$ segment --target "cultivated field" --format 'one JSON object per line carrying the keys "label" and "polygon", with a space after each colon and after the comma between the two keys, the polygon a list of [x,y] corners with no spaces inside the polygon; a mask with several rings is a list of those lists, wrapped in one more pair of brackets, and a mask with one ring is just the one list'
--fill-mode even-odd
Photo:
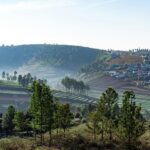
{"label": "cultivated field", "polygon": [[[30,97],[30,92],[25,89],[26,88],[16,86],[8,85],[0,85],[0,112],[4,112],[5,110],[10,104],[15,106],[16,109],[21,110],[26,110],[29,103]],[[80,104],[84,104],[95,103],[97,99],[89,96],[82,95],[70,93],[67,93],[62,91],[58,91],[54,90],[53,93],[54,97],[58,98],[60,101],[69,103]]]}
{"label": "cultivated field", "polygon": [[[138,94],[134,95],[136,96],[136,100],[137,104],[141,105],[144,111],[145,110],[149,110],[150,112],[150,96],[149,95],[145,95]],[[102,91],[96,90],[92,90],[88,92],[88,95],[95,98],[100,98],[101,95],[104,90]],[[119,95],[119,104],[121,104],[122,94],[123,96],[123,91],[117,91],[117,92]]]}
{"label": "cultivated field", "polygon": [[[65,102],[79,104],[83,104],[96,103],[97,99],[99,98],[101,94],[106,88],[110,86],[114,87],[119,94],[119,104],[121,101],[122,94],[124,90],[132,90],[135,92],[136,96],[136,101],[138,104],[142,104],[143,111],[144,110],[150,110],[150,95],[149,90],[145,89],[142,89],[135,87],[131,84],[127,82],[120,82],[116,80],[112,80],[112,78],[108,77],[102,77],[98,80],[99,79],[96,79],[89,81],[90,87],[91,85],[91,90],[89,91],[87,96],[78,94],[68,93],[61,91],[53,91],[54,96],[60,100],[60,101]],[[0,84],[0,112],[1,112],[5,111],[6,107],[11,104],[14,105],[15,105],[16,108],[20,110],[26,110],[30,99],[30,93],[24,88],[20,86],[15,83],[10,82],[12,84],[9,84],[9,82],[4,82],[6,83],[4,84]]]}

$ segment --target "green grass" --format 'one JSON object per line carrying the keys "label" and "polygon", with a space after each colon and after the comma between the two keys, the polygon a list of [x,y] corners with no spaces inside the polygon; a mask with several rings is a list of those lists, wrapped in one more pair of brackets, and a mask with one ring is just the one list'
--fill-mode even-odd
{"label": "green grass", "polygon": [[27,93],[23,91],[19,91],[9,90],[0,90],[0,95],[1,93],[4,94],[27,94]]}
{"label": "green grass", "polygon": [[21,86],[17,83],[19,82],[13,81],[1,80],[0,81],[0,85],[4,85],[15,86]]}

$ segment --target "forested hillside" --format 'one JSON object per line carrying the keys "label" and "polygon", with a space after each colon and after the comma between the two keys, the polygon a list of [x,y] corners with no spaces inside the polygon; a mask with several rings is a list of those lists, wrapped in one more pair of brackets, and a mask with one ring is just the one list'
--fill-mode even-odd
{"label": "forested hillside", "polygon": [[36,55],[35,59],[38,60],[42,61],[42,62],[50,64],[56,67],[62,67],[72,69],[80,68],[82,66],[86,64],[88,64],[94,61],[99,53],[99,50],[97,49],[88,48],[84,47],[76,46],[56,45],[45,45],[43,51],[40,51],[40,55]]}
{"label": "forested hillside", "polygon": [[96,49],[89,48],[85,47],[77,46],[57,45],[41,44],[37,44],[39,45],[33,45],[7,46],[1,46],[0,49],[0,66],[13,67],[18,67],[32,60],[33,63],[39,62],[44,65],[51,65],[54,67],[62,67],[68,69],[78,69],[82,66],[86,64],[89,64],[95,60],[100,52],[100,50]]}
{"label": "forested hillside", "polygon": [[12,68],[17,67],[18,67],[25,63],[32,58],[35,54],[36,52],[37,54],[37,50],[36,50],[38,46],[34,46],[30,45],[26,46],[27,45],[22,45],[20,46],[1,46],[0,49],[0,66],[3,67],[11,67],[9,68],[14,67]]}

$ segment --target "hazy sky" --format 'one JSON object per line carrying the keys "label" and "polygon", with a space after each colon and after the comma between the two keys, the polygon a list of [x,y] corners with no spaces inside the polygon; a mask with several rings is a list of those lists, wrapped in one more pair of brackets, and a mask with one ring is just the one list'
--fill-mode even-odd
{"label": "hazy sky", "polygon": [[142,48],[150,48],[150,0],[0,0],[0,45],[3,44],[18,44],[41,43],[47,43],[54,44],[52,43],[75,45],[79,45],[106,49],[110,48],[117,49]]}

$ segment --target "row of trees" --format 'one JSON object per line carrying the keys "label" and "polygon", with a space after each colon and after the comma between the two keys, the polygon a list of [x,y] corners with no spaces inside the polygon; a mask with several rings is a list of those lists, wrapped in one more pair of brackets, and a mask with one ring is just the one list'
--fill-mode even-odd
{"label": "row of trees", "polygon": [[24,87],[28,87],[26,86],[30,85],[35,81],[37,81],[42,84],[42,83],[46,84],[47,82],[47,80],[45,79],[41,80],[43,79],[37,79],[37,78],[35,75],[34,77],[29,73],[28,73],[24,75],[19,75],[18,78],[18,83]]}
{"label": "row of trees", "polygon": [[91,88],[82,81],[78,81],[72,78],[66,77],[64,79],[63,78],[61,82],[62,84],[66,89],[66,90],[71,91],[73,91],[79,93],[83,93],[89,90]]}
{"label": "row of trees", "polygon": [[49,145],[51,145],[51,137],[52,129],[57,129],[57,134],[59,130],[59,129],[63,129],[64,133],[64,137],[65,135],[66,130],[71,124],[71,120],[73,119],[73,115],[70,110],[70,105],[68,104],[62,104],[55,100],[52,94],[50,89],[46,84],[38,82],[39,81],[34,81],[32,85],[32,95],[28,111],[26,113],[15,111],[15,109],[13,106],[9,106],[7,110],[3,115],[2,120],[2,130],[6,132],[7,134],[11,134],[14,131],[32,131],[34,132],[35,140],[37,139],[36,137],[37,133],[40,134],[40,140],[41,146],[44,142],[44,138],[43,134],[47,132],[49,133]]}
{"label": "row of trees", "polygon": [[13,75],[10,75],[8,72],[7,74],[4,70],[4,72],[2,72],[2,79],[5,79],[9,81],[17,81],[19,84],[20,85],[24,87],[26,87],[31,84],[34,83],[32,82],[38,80],[38,82],[43,83],[45,83],[46,85],[47,81],[48,80],[42,79],[44,80],[38,79],[37,78],[35,75],[34,77],[29,73],[22,75],[21,74],[17,75],[18,74],[17,71],[16,72],[15,70]]}
{"label": "row of trees", "polygon": [[105,137],[108,136],[110,141],[111,142],[113,138],[113,135],[118,136],[124,140],[127,144],[129,149],[131,149],[131,145],[134,145],[137,141],[138,137],[144,133],[145,129],[145,120],[141,113],[141,106],[137,106],[135,102],[135,96],[133,92],[131,91],[124,91],[122,99],[122,103],[120,107],[118,105],[118,93],[112,88],[108,88],[102,95],[99,100],[96,106],[96,110],[90,113],[89,116],[89,122],[87,125],[92,131],[94,135],[94,139],[96,139],[96,135],[100,132],[102,141],[104,141]]}
{"label": "row of trees", "polygon": [[36,80],[36,77],[32,77],[30,73],[23,75],[19,75],[18,78],[18,83],[24,87],[28,86],[30,84],[35,80]]}
{"label": "row of trees", "polygon": [[16,81],[17,79],[17,71],[14,71],[13,75],[9,75],[11,74],[5,72],[4,70],[2,73],[2,79],[8,79],[6,80]]}

